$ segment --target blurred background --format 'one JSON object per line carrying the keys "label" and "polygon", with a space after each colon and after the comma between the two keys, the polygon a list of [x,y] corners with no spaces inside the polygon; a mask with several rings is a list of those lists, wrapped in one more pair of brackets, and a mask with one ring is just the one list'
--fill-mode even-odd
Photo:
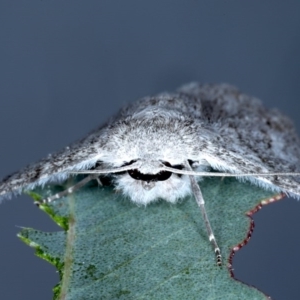
{"label": "blurred background", "polygon": [[[136,0],[118,1],[75,0],[55,1],[17,1],[1,0],[0,7],[0,178],[59,149],[80,138],[103,122],[125,104],[141,97],[164,91],[172,91],[180,85],[191,81],[210,82],[227,82],[237,86],[243,91],[262,99],[267,107],[276,107],[291,117],[300,132],[299,110],[300,106],[300,32],[300,1],[231,1],[163,0],[141,1]],[[266,207],[255,215],[255,231],[249,244],[236,254],[234,260],[234,270],[236,278],[254,286],[276,299],[300,299],[300,261],[297,256],[299,247],[300,203],[293,199],[286,199]],[[32,204],[32,200],[25,195],[0,204],[0,278],[2,299],[52,299],[52,286],[58,282],[58,276],[53,266],[34,256],[34,250],[22,243],[16,236],[20,226],[31,227],[46,231],[60,230],[49,217]]]}

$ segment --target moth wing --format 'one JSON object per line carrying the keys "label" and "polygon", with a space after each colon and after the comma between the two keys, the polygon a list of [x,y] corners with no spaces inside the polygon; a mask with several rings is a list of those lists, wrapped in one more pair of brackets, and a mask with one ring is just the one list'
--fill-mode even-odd
{"label": "moth wing", "polygon": [[[255,174],[246,178],[248,180],[263,187],[276,191],[282,191],[300,198],[300,176],[256,176],[255,173],[277,172],[284,173],[300,172],[300,141],[293,124],[290,119],[275,109],[266,109],[258,99],[244,94],[234,87],[226,84],[204,84],[192,83],[182,87],[178,92],[194,97],[197,101],[201,103],[201,114],[200,121],[206,124],[207,128],[213,131],[212,139],[208,144],[207,149],[202,150],[209,164],[214,168],[221,171],[227,171],[233,173],[251,173]],[[241,180],[246,179],[241,177]]]}
{"label": "moth wing", "polygon": [[[220,147],[217,152],[214,149],[203,154],[202,156],[212,168],[221,172],[227,172],[232,174],[245,173],[253,174],[248,176],[236,176],[237,179],[241,181],[248,181],[265,189],[274,191],[275,192],[283,192],[288,195],[300,198],[300,180],[299,176],[290,176],[274,175],[262,176],[254,175],[257,173],[280,173],[289,172],[285,169],[293,169],[293,166],[287,164],[284,171],[274,168],[272,164],[264,163],[263,165],[255,160],[240,155],[225,148]],[[216,159],[215,155],[219,155],[220,156]]]}
{"label": "moth wing", "polygon": [[102,150],[105,143],[105,126],[102,126],[83,139],[62,150],[24,168],[4,178],[0,183],[0,200],[4,196],[9,196],[12,194],[18,194],[27,189],[32,189],[36,186],[45,184],[49,182],[60,182],[68,178],[70,175],[67,171],[74,170],[89,169],[95,165],[97,161],[100,161],[103,155],[103,151]]}

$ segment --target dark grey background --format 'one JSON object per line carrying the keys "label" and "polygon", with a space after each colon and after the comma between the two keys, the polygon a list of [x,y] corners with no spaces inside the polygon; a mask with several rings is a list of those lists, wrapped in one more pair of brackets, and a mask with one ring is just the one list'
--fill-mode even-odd
{"label": "dark grey background", "polygon": [[[299,1],[167,1],[163,0],[139,1],[90,1],[17,1],[1,0],[0,5],[0,134],[1,139],[0,156],[0,177],[4,176],[61,148],[86,134],[118,110],[123,104],[143,96],[167,90],[171,91],[182,84],[191,81],[232,83],[245,92],[263,99],[267,106],[279,108],[291,117],[299,130],[300,68],[300,34]],[[255,216],[256,229],[250,243],[234,257],[234,267],[237,278],[256,286],[276,299],[300,299],[300,261],[298,257],[299,247],[300,203],[292,198],[266,207]],[[3,203],[0,207],[0,279],[2,299],[52,299],[51,289],[58,281],[58,276],[51,265],[34,256],[33,250],[17,239],[18,226],[26,226],[48,231],[60,230],[47,216],[33,205],[30,197],[23,196]]]}

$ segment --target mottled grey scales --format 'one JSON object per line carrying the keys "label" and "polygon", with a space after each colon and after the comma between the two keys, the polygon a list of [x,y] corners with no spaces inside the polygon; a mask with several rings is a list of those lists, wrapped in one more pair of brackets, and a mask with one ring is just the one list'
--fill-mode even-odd
{"label": "mottled grey scales", "polygon": [[[238,179],[247,180],[266,188],[300,197],[299,176],[257,176],[256,173],[279,172],[300,172],[300,144],[299,138],[291,121],[277,110],[265,108],[258,99],[243,94],[236,88],[226,84],[204,84],[192,83],[184,86],[173,93],[163,93],[156,96],[143,98],[123,108],[116,116],[81,140],[60,151],[5,178],[0,183],[0,196],[3,197],[52,182],[61,182],[70,176],[70,171],[87,170],[100,164],[105,168],[115,168],[129,164],[133,161],[140,161],[144,163],[138,174],[157,174],[155,162],[166,163],[172,166],[184,166],[184,161],[189,161],[194,170],[207,170],[208,166],[215,170],[230,173],[249,173],[254,174]],[[135,202],[145,204],[160,198],[173,202],[189,194],[192,189],[186,175],[179,176],[173,173],[169,180],[155,182],[155,187],[145,188],[142,183],[124,172],[115,178],[116,187]]]}

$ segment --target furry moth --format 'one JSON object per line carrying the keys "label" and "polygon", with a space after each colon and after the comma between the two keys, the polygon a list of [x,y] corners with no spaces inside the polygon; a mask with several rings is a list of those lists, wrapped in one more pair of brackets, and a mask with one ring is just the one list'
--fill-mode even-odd
{"label": "furry moth", "polygon": [[[204,84],[192,83],[183,86],[174,93],[163,93],[153,97],[146,97],[126,106],[110,121],[80,140],[61,151],[4,178],[0,183],[0,199],[51,182],[62,182],[73,174],[83,173],[88,174],[85,178],[67,190],[43,200],[49,202],[73,192],[92,179],[97,179],[102,174],[112,174],[115,187],[135,203],[145,205],[160,198],[173,203],[189,194],[193,194],[202,212],[210,241],[214,248],[218,265],[221,265],[221,255],[206,213],[204,202],[198,182],[202,176],[233,176],[276,192],[280,192],[300,198],[299,176],[300,166],[300,141],[290,120],[278,111],[264,108],[259,100],[244,94],[234,87],[224,84]],[[220,172],[211,174],[210,168]]]}

